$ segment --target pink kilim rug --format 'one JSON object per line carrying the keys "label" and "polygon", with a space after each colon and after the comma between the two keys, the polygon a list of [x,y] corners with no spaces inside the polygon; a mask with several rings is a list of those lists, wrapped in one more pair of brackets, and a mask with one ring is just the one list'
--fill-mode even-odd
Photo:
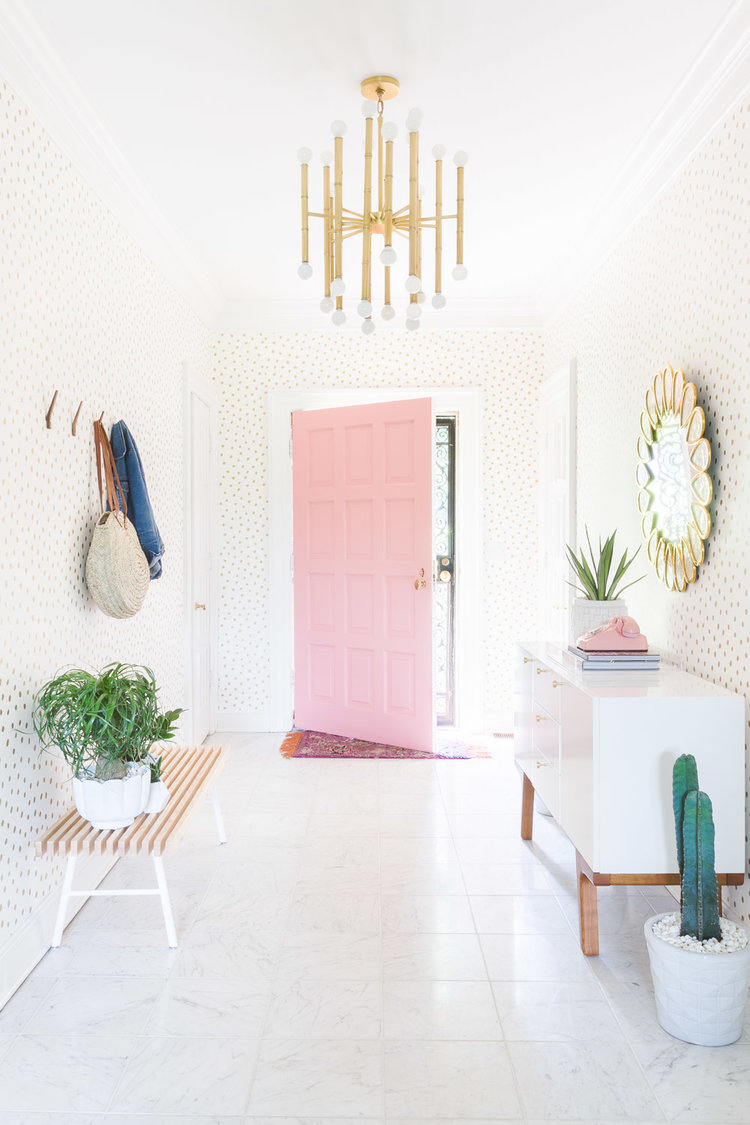
{"label": "pink kilim rug", "polygon": [[455,759],[488,758],[492,756],[482,744],[473,745],[449,735],[437,735],[433,753],[312,731],[293,730],[287,734],[281,747],[281,755],[287,758],[344,758]]}

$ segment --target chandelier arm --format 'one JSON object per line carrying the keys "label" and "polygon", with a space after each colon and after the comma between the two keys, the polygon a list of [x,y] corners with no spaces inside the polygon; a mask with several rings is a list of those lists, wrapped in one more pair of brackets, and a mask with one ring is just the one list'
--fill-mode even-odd
{"label": "chandelier arm", "polygon": [[306,264],[309,260],[309,233],[308,206],[309,202],[308,173],[309,167],[307,163],[301,163],[301,261]]}
{"label": "chandelier arm", "polygon": [[326,163],[323,167],[324,233],[324,297],[330,297],[330,288],[332,277],[332,259],[331,255],[332,241],[332,202],[330,192],[330,165]]}
{"label": "chandelier arm", "polygon": [[[409,133],[410,161],[409,192],[409,274],[417,277],[417,222],[418,200],[418,149],[419,139],[418,130]],[[412,298],[416,297],[412,293]]]}
{"label": "chandelier arm", "polygon": [[[386,144],[384,190],[384,242],[386,246],[392,246],[393,207],[392,205],[393,195],[393,140],[388,140]],[[390,296],[390,272],[388,278],[388,293]],[[390,300],[386,299],[386,304],[390,304]]]}
{"label": "chandelier arm", "polygon": [[384,156],[382,131],[383,121],[383,104],[382,99],[378,101],[378,130],[377,145],[378,157],[377,178],[378,200],[378,212],[382,215],[384,204],[384,165],[383,160]]}
{"label": "chandelier arm", "polygon": [[365,120],[365,151],[362,231],[363,239],[361,295],[362,301],[369,301],[370,293],[371,222],[372,192],[373,118],[368,116]]}
{"label": "chandelier arm", "polygon": [[[342,275],[342,175],[343,153],[343,138],[337,135],[334,139],[334,206],[335,210],[334,221],[334,277],[340,279]],[[342,308],[341,297],[337,297],[337,308]]]}
{"label": "chandelier arm", "polygon": [[434,220],[435,238],[435,282],[434,286],[436,294],[442,292],[442,182],[443,164],[442,159],[436,159],[435,166],[435,191],[436,203]]}
{"label": "chandelier arm", "polygon": [[457,265],[463,264],[464,236],[464,166],[457,166],[457,212],[456,216],[457,222]]}

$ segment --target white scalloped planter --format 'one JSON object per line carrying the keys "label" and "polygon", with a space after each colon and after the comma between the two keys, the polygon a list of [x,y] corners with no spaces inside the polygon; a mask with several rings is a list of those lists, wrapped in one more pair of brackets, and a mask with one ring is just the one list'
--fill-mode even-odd
{"label": "white scalloped planter", "polygon": [[575,644],[580,636],[584,633],[592,631],[616,616],[622,616],[627,614],[626,602],[621,598],[608,601],[592,600],[581,597],[577,597],[572,600],[570,624],[571,630],[570,643]]}
{"label": "white scalloped planter", "polygon": [[663,1029],[680,1040],[699,1045],[720,1046],[735,1042],[741,1036],[750,976],[750,940],[744,949],[721,953],[695,952],[672,945],[653,933],[653,925],[665,916],[661,913],[648,919],[644,926],[659,1022]]}
{"label": "white scalloped planter", "polygon": [[162,780],[150,783],[150,790],[148,802],[145,809],[146,814],[153,814],[161,812],[165,807],[169,798],[169,789]]}
{"label": "white scalloped planter", "polygon": [[103,781],[90,777],[73,777],[73,791],[76,807],[80,815],[98,829],[110,829],[126,827],[132,823],[136,816],[143,812],[148,804],[150,787],[150,771],[147,764],[132,764],[132,773],[126,778]]}

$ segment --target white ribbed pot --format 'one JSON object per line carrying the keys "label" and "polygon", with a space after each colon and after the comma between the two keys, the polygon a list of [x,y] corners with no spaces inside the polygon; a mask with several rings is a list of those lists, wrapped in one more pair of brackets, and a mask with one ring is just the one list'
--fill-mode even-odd
{"label": "white ribbed pot", "polygon": [[103,781],[92,777],[81,776],[73,778],[73,791],[76,807],[80,815],[98,829],[115,829],[129,826],[138,815],[145,810],[149,798],[150,782],[150,771],[148,765],[143,763],[129,763],[130,773],[126,778]]}
{"label": "white ribbed pot", "polygon": [[663,918],[664,913],[648,918],[644,926],[654,988],[658,1020],[663,1029],[682,1041],[705,1046],[723,1046],[734,1042],[741,1036],[750,976],[750,940],[744,949],[721,953],[697,952],[672,945],[653,933],[653,926]]}
{"label": "white ribbed pot", "polygon": [[148,803],[145,809],[146,814],[153,814],[161,812],[165,807],[169,798],[169,789],[163,781],[151,781]]}
{"label": "white ribbed pot", "polygon": [[628,615],[625,601],[621,598],[610,600],[593,600],[580,597],[576,597],[571,603],[570,628],[570,643],[574,645],[582,634],[593,630],[606,623],[614,617]]}

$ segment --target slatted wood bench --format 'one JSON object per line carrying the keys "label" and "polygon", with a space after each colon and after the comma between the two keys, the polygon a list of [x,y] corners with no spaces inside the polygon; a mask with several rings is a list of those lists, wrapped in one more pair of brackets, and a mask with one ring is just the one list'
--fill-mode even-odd
{"label": "slatted wood bench", "polygon": [[[170,796],[166,806],[160,813],[138,815],[129,827],[117,829],[97,829],[71,808],[36,844],[36,855],[67,856],[67,864],[51,945],[60,946],[70,897],[126,895],[160,895],[169,947],[177,947],[177,938],[162,856],[178,844],[201,796],[208,794],[212,801],[220,844],[227,842],[214,781],[225,758],[225,748],[209,746],[189,747],[170,746],[162,752],[162,777],[169,789]],[[77,858],[82,855],[105,855],[117,858],[133,855],[150,855],[153,860],[157,884],[156,888],[72,890]]]}

